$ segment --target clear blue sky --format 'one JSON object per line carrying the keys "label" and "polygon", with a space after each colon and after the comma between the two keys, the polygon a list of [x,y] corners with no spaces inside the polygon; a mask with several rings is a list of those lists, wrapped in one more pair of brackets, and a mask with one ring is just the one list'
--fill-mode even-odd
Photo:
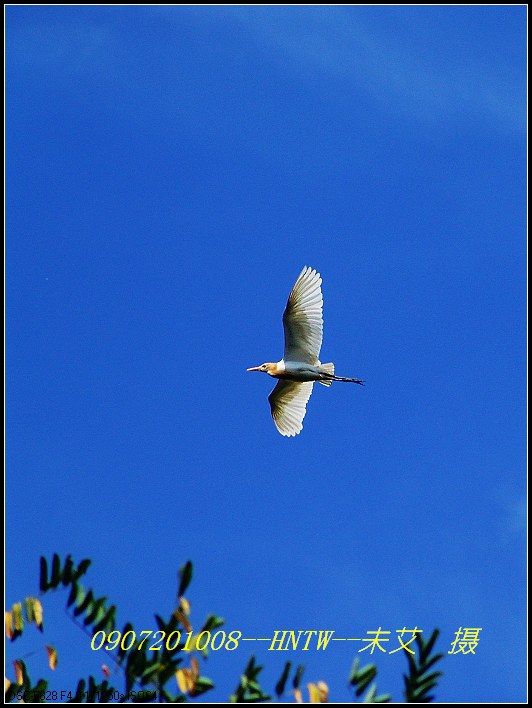
{"label": "clear blue sky", "polygon": [[[335,629],[339,636],[364,637],[370,629],[441,628],[444,653],[460,626],[483,627],[476,655],[447,656],[437,697],[442,701],[521,701],[525,699],[526,345],[526,10],[524,6],[344,7],[8,7],[6,11],[7,145],[7,467],[6,607],[38,591],[38,557],[56,552],[94,560],[86,582],[119,606],[119,621],[154,629],[153,612],[171,613],[178,567],[191,558],[196,568],[189,592],[195,624],[214,611],[246,636],[270,636],[275,629]],[[335,362],[339,374],[366,379],[366,386],[315,387],[301,436],[283,439],[272,424],[267,398],[274,381],[245,368],[282,357],[282,314],[290,288],[304,264],[317,269],[323,276],[325,334],[321,360]],[[266,689],[272,690],[286,659],[307,664],[305,682],[321,679],[330,684],[332,700],[349,700],[346,680],[357,646],[339,642],[324,653],[276,653],[257,647]],[[60,652],[55,687],[71,686],[78,675],[100,674],[102,659],[63,615],[64,598],[45,598],[46,640]],[[210,656],[203,671],[218,683],[217,699],[226,699],[254,648],[249,644],[235,652]],[[378,687],[401,699],[404,656],[362,653],[379,664]],[[8,647],[8,660],[43,646],[35,631]],[[50,675],[43,652],[28,660],[34,678]]]}

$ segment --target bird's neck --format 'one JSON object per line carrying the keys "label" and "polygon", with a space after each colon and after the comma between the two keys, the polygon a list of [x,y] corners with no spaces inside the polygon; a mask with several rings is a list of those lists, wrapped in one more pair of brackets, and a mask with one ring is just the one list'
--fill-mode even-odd
{"label": "bird's neck", "polygon": [[272,363],[268,369],[268,373],[272,376],[277,377],[283,374],[286,370],[284,359],[282,359],[278,362]]}

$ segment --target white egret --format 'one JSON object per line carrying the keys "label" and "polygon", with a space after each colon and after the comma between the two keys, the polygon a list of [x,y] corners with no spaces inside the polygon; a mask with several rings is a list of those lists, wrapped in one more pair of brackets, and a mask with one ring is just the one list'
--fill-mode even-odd
{"label": "white egret", "polygon": [[322,364],[318,359],[322,343],[323,332],[321,275],[306,265],[301,272],[290,294],[283,317],[285,340],[284,357],[278,362],[268,362],[256,367],[247,368],[247,371],[262,371],[279,380],[269,397],[273,420],[279,432],[285,436],[295,436],[301,432],[307,404],[312,393],[314,380],[328,387],[335,381],[353,382],[361,385],[365,383],[359,379],[336,376],[333,362]]}

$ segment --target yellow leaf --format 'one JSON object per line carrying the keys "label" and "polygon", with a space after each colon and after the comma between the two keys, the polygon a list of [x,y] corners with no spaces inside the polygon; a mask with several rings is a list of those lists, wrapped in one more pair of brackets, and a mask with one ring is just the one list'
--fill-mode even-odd
{"label": "yellow leaf", "polygon": [[5,685],[4,692],[6,693],[9,688],[11,685],[11,683],[7,677],[5,677],[4,682],[4,687]]}
{"label": "yellow leaf", "polygon": [[14,621],[14,626],[17,631],[22,631],[24,623],[22,612],[22,603],[17,603],[13,605],[12,610]]}
{"label": "yellow leaf", "polygon": [[301,691],[298,687],[297,689],[294,689],[294,696],[297,703],[303,703],[303,700]]}
{"label": "yellow leaf", "polygon": [[179,597],[180,603],[179,610],[181,610],[187,617],[190,616],[191,609],[190,604],[186,598],[185,597],[181,597],[180,599]]}
{"label": "yellow leaf", "polygon": [[189,621],[186,615],[179,609],[177,609],[174,613],[175,616],[183,626],[187,632],[191,632],[192,630],[192,626]]}
{"label": "yellow leaf", "polygon": [[309,702],[312,703],[319,703],[320,701],[320,695],[319,690],[316,684],[310,683],[307,686],[309,693]]}
{"label": "yellow leaf", "polygon": [[52,647],[46,644],[46,648],[48,656],[48,661],[50,668],[50,669],[55,670],[57,666],[57,651]]}
{"label": "yellow leaf", "polygon": [[20,660],[16,660],[13,662],[15,670],[15,680],[18,685],[23,685],[24,681],[24,662]]}
{"label": "yellow leaf", "polygon": [[188,647],[184,647],[183,650],[189,652],[197,651],[197,646],[196,646],[199,635],[200,634],[195,634],[197,635],[193,635],[188,643]]}
{"label": "yellow leaf", "polygon": [[200,667],[198,659],[195,657],[191,657],[191,669],[193,673],[195,679],[199,676],[200,672]]}
{"label": "yellow leaf", "polygon": [[318,681],[317,684],[320,694],[320,703],[324,703],[328,702],[329,690],[329,689],[326,683],[322,681]]}
{"label": "yellow leaf", "polygon": [[310,682],[307,686],[309,691],[309,703],[323,703],[327,702],[328,698],[328,686],[323,682],[321,681],[316,684]]}
{"label": "yellow leaf", "polygon": [[32,601],[33,616],[36,624],[39,629],[42,627],[43,619],[43,607],[41,601],[37,598],[30,598]]}
{"label": "yellow leaf", "polygon": [[7,639],[11,639],[13,635],[13,617],[12,613],[9,611],[5,613],[5,632]]}
{"label": "yellow leaf", "polygon": [[194,691],[195,685],[195,678],[192,670],[188,669],[178,669],[175,675],[176,677],[179,689],[183,693],[190,693]]}

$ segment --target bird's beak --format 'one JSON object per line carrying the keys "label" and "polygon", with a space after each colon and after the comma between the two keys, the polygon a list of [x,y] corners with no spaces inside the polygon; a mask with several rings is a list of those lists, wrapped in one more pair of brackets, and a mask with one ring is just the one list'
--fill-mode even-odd
{"label": "bird's beak", "polygon": [[250,367],[252,368],[248,368],[247,371],[259,371],[260,369],[260,367]]}

